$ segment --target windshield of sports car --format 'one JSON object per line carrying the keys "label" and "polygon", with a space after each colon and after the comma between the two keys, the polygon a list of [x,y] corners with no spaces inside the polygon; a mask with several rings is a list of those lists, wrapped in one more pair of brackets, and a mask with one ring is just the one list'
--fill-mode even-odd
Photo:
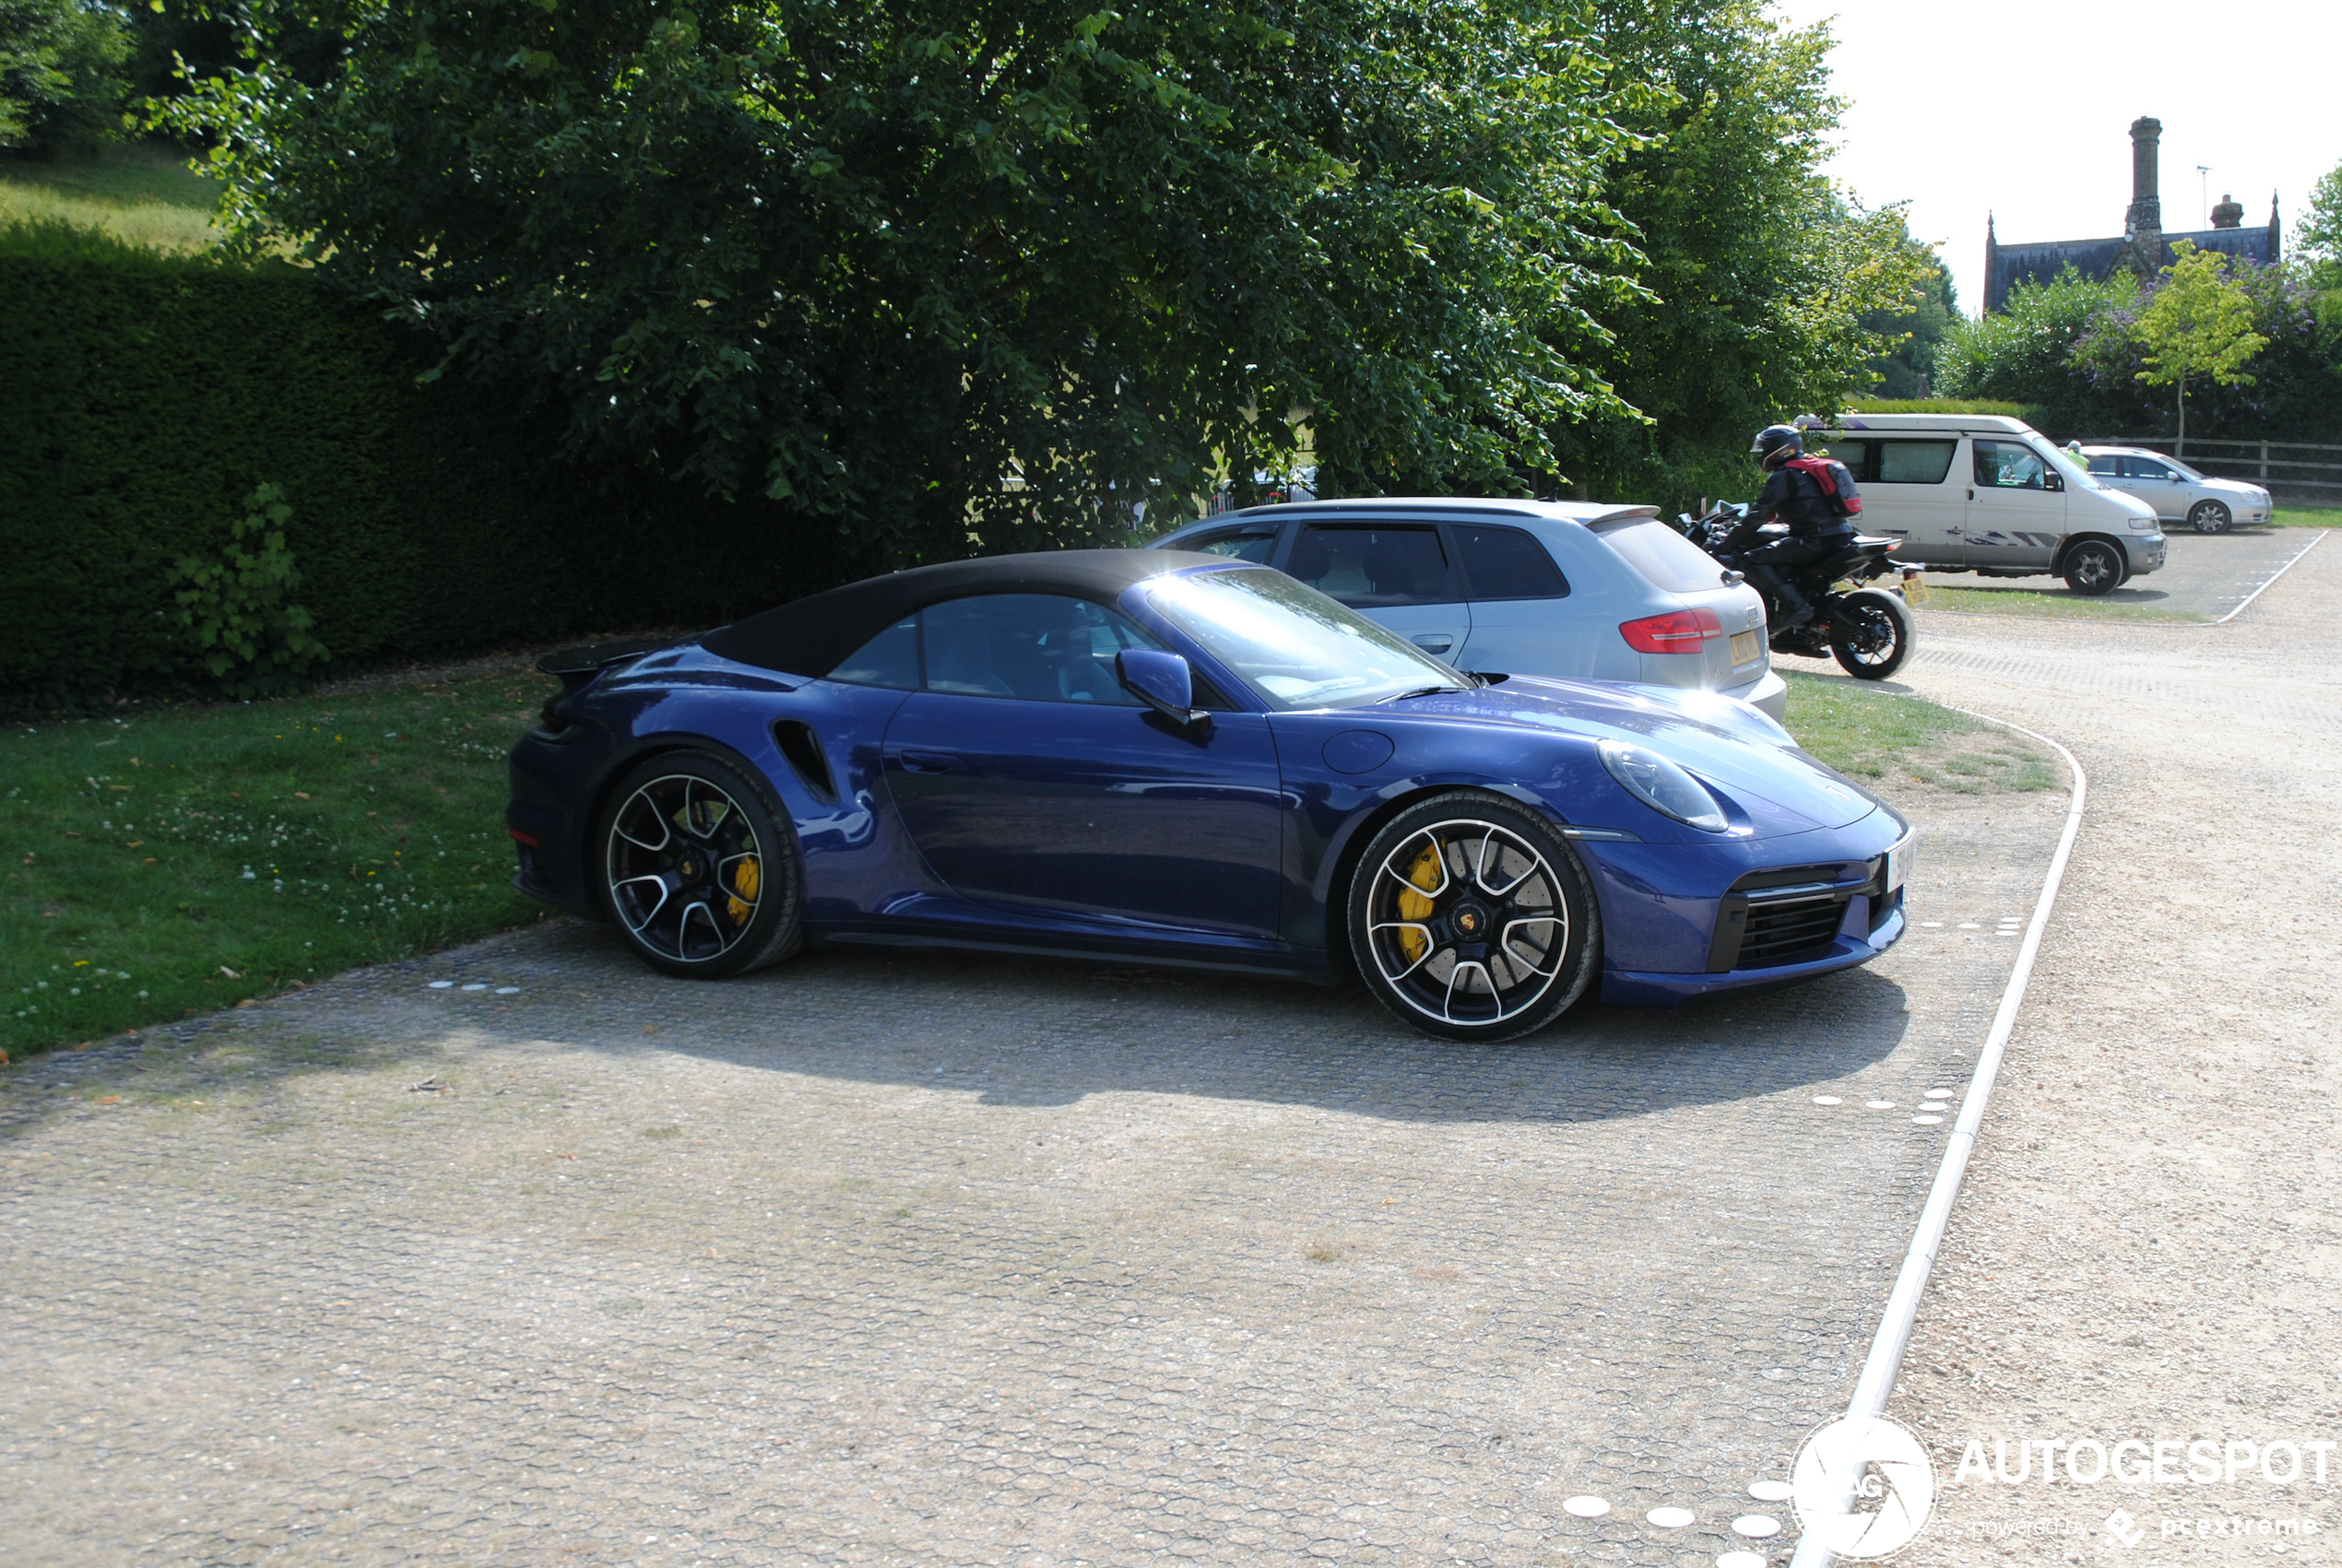
{"label": "windshield of sports car", "polygon": [[1149,585],[1150,605],[1246,680],[1266,703],[1281,711],[1356,707],[1426,691],[1467,690],[1468,678],[1335,600],[1276,571],[1230,570],[1164,577]]}

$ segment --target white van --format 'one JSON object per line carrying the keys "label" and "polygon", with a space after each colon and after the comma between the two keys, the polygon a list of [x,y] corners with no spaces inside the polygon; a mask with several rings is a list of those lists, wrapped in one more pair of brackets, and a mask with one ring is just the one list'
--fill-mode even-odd
{"label": "white van", "polygon": [[1807,416],[1798,421],[1811,451],[1826,454],[1849,466],[1865,501],[1858,525],[1863,532],[1904,539],[1896,565],[2004,577],[2057,575],[2077,595],[2098,595],[2164,565],[2167,546],[2152,505],[2102,485],[2082,463],[2017,419],[1990,415],[1846,413],[1828,419]]}

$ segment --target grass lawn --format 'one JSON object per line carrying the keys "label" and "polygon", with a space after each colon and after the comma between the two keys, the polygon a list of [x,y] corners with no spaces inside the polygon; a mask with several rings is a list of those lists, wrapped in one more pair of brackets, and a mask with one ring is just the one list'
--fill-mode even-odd
{"label": "grass lawn", "polygon": [[1849,776],[1887,785],[1915,783],[1966,793],[2040,790],[2059,782],[2052,754],[2025,737],[1918,697],[1900,694],[1855,679],[1782,670],[1788,688],[1786,726],[1808,752]]}
{"label": "grass lawn", "polygon": [[0,221],[62,220],[78,227],[101,229],[132,242],[171,252],[198,250],[215,238],[209,220],[218,189],[188,168],[185,154],[140,143],[108,147],[95,155],[54,161],[0,161]]}
{"label": "grass lawn", "polygon": [[2324,505],[2280,501],[2275,503],[2270,520],[2271,525],[2289,527],[2342,528],[2342,505]]}
{"label": "grass lawn", "polygon": [[2198,612],[2167,609],[2066,593],[2037,592],[2005,588],[1984,589],[1958,587],[1929,579],[1925,597],[1919,607],[1924,609],[2108,620],[2162,622],[2199,622],[2211,619]]}
{"label": "grass lawn", "polygon": [[14,1056],[228,1005],[353,967],[456,944],[537,918],[540,907],[508,889],[514,856],[503,826],[506,750],[551,687],[534,674],[8,728],[0,734],[0,832],[8,887],[0,902],[0,1048]]}

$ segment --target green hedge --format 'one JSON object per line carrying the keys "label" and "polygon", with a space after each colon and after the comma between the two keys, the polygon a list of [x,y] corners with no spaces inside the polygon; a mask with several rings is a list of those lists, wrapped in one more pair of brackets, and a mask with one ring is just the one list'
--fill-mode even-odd
{"label": "green hedge", "polygon": [[0,696],[18,711],[131,690],[200,690],[212,682],[174,612],[172,569],[183,556],[218,554],[257,484],[278,485],[293,509],[286,540],[302,580],[291,596],[314,616],[313,632],[339,666],[658,623],[710,625],[858,574],[865,567],[835,532],[768,503],[715,504],[694,486],[555,463],[559,410],[527,410],[518,396],[451,380],[418,384],[437,354],[425,336],[332,299],[291,265],[242,268],[139,250],[83,230],[41,224],[0,230]]}

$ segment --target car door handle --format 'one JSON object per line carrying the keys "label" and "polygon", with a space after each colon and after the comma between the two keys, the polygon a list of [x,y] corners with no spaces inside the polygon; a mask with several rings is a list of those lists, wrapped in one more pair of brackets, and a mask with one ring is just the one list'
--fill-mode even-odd
{"label": "car door handle", "polygon": [[1426,651],[1436,654],[1445,654],[1454,645],[1454,637],[1450,634],[1417,634],[1411,637],[1413,643]]}
{"label": "car door handle", "polygon": [[900,753],[900,760],[908,771],[924,773],[940,773],[965,771],[967,765],[963,759],[952,754],[920,750],[905,750]]}

